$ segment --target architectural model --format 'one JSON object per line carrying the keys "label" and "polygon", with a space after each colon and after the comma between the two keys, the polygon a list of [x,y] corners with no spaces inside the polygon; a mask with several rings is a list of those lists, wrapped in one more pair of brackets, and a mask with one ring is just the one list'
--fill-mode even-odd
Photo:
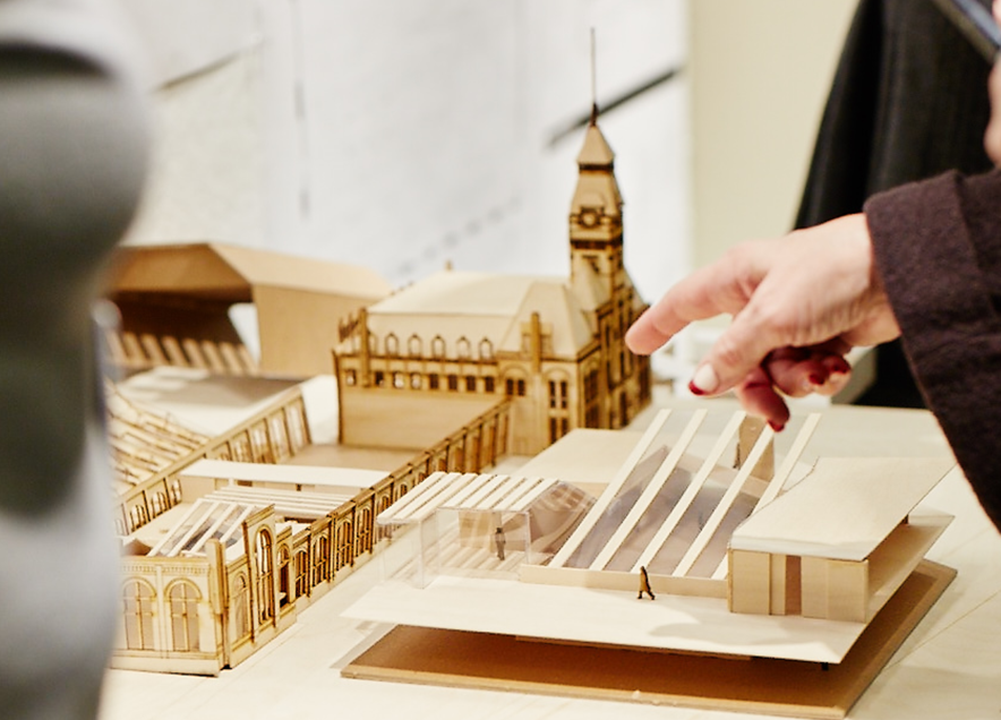
{"label": "architectural model", "polygon": [[569,212],[570,278],[495,275],[447,270],[416,283],[360,311],[341,323],[340,340],[335,353],[342,440],[352,444],[422,447],[448,427],[506,397],[511,401],[511,452],[521,455],[535,454],[576,428],[617,428],[626,426],[650,400],[649,359],[629,353],[624,342],[625,331],[644,308],[624,266],[622,201],[614,172],[614,156],[593,117],[577,160],[580,174]]}
{"label": "architectural model", "polygon": [[[297,615],[385,544],[373,518],[438,468],[476,471],[495,462],[504,445],[507,404],[501,404],[418,453],[375,454],[356,448],[332,448],[314,443],[304,401],[304,385],[275,380],[212,375],[203,370],[164,367],[135,376],[109,394],[109,433],[114,453],[119,503],[116,525],[123,544],[122,624],[112,666],[123,668],[211,675],[241,662],[294,623]],[[351,460],[370,467],[321,464],[333,450],[348,451]]]}
{"label": "architectural model", "polygon": [[[122,326],[105,334],[110,363],[126,374],[148,371],[149,386],[192,387],[187,398],[199,406],[196,422],[185,424],[170,408],[132,400],[110,385],[109,421],[119,492],[118,530],[124,547],[123,621],[114,666],[211,675],[237,664],[294,622],[297,613],[383,544],[388,535],[375,526],[374,518],[435,472],[477,473],[508,453],[534,454],[576,427],[624,427],[650,400],[650,364],[625,349],[624,330],[644,308],[623,266],[622,202],[614,175],[614,157],[595,121],[590,123],[578,161],[579,179],[570,210],[571,278],[560,279],[445,272],[390,295],[380,278],[362,269],[215,244],[123,248],[108,295],[118,307]],[[540,539],[524,535],[542,529],[549,545],[566,538],[591,500],[574,486],[544,484],[522,499],[534,509],[560,507],[524,526],[490,511],[467,529],[472,534],[489,531],[485,542],[498,562],[515,562]],[[383,462],[377,472],[340,464],[313,444],[300,387],[284,379],[328,371],[333,348],[340,448],[396,450],[395,464]],[[253,302],[256,309],[261,348],[259,362],[242,344],[228,312],[234,304]],[[237,420],[207,429],[213,403],[260,396],[260,402]],[[141,398],[162,398],[164,393],[151,389]],[[143,374],[128,381],[141,386]]]}
{"label": "architectural model", "polygon": [[[595,660],[589,653],[669,653],[670,673],[691,673],[677,657],[716,659],[724,676],[758,670],[762,659],[792,664],[798,674],[813,666],[840,689],[834,696],[795,700],[781,686],[753,701],[712,699],[717,690],[704,687],[682,693],[669,679],[626,680],[642,700],[841,717],[953,575],[947,568],[928,569],[923,556],[951,519],[914,509],[954,463],[947,459],[821,459],[812,469],[796,465],[818,418],[809,417],[776,472],[762,478],[754,473],[772,441],[772,430],[763,428],[738,468],[721,459],[734,448],[744,414],[736,413],[702,460],[688,450],[707,414],[700,410],[671,438],[661,433],[668,416],[663,412],[635,444],[598,498],[579,514],[560,512],[548,493],[569,494],[558,477],[533,479],[531,463],[523,476],[433,474],[416,491],[380,515],[377,521],[409,537],[416,548],[397,573],[347,611],[349,616],[401,626],[344,671],[350,676],[493,687],[513,685],[544,692],[624,697],[605,690],[621,680],[552,672],[524,659],[516,679],[504,669],[517,645],[555,646],[574,668]],[[495,668],[487,660],[467,661],[477,642],[486,648],[507,643]],[[503,564],[491,555],[490,532],[510,537]],[[561,456],[567,477],[581,472],[579,446]],[[931,595],[913,594],[922,581],[907,581],[931,572],[939,586]],[[440,656],[459,633],[464,640],[452,663]],[[435,662],[421,663],[421,642],[434,647]],[[600,452],[600,438],[587,439]]]}
{"label": "architectural model", "polygon": [[[127,372],[167,365],[208,369],[215,373],[235,375],[260,374],[298,378],[330,373],[330,350],[338,340],[337,320],[390,294],[387,282],[367,268],[215,243],[194,243],[173,245],[125,246],[118,250],[107,295],[121,314],[121,328],[106,335],[109,362]],[[260,344],[260,359],[254,357],[245,349],[228,311],[237,304],[252,304],[256,312],[256,328]]]}

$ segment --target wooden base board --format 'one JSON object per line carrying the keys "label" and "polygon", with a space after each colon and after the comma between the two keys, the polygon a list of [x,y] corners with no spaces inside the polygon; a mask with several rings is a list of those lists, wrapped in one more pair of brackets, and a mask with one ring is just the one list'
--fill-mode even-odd
{"label": "wooden base board", "polygon": [[802,717],[842,719],[956,575],[953,569],[924,560],[878,614],[842,662],[825,668],[815,663],[757,658],[751,660],[645,652],[640,650],[520,641],[512,636],[399,626],[341,670],[345,677],[640,702]]}

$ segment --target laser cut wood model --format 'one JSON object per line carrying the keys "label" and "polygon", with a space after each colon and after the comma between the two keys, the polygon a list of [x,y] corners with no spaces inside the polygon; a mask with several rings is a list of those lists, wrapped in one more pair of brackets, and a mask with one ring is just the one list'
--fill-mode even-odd
{"label": "laser cut wood model", "polygon": [[[212,675],[241,663],[296,622],[297,616],[386,544],[373,519],[437,469],[478,471],[504,454],[508,405],[503,403],[418,453],[373,453],[347,447],[347,456],[383,470],[319,464],[338,449],[314,444],[303,394],[316,380],[301,385],[272,379],[219,376],[188,368],[158,368],[111,389],[108,406],[119,502],[115,523],[123,544],[120,631],[112,662],[114,667],[165,672]],[[184,425],[187,421],[203,429],[199,432]]]}
{"label": "laser cut wood model", "polygon": [[[455,425],[505,396],[512,401],[511,452],[521,455],[534,455],[575,428],[617,428],[626,426],[650,400],[649,359],[631,354],[624,344],[624,332],[645,307],[624,266],[622,200],[614,173],[614,155],[593,117],[578,157],[579,176],[569,212],[570,272],[569,279],[498,275],[447,270],[405,288],[343,321],[334,360],[339,386],[341,440],[353,444],[422,447],[441,432],[442,424]],[[424,419],[419,424],[411,420],[417,413]]]}
{"label": "laser cut wood model", "polygon": [[[741,427],[742,413],[735,414],[702,461],[688,451],[707,415],[699,410],[668,442],[663,431],[669,415],[662,412],[633,448],[605,489],[559,546],[523,560],[517,572],[477,564],[490,550],[463,554],[462,515],[452,523],[432,510],[459,507],[478,484],[494,483],[495,503],[503,500],[503,487],[518,487],[522,479],[475,476],[433,476],[400,506],[421,508],[415,555],[398,575],[418,583],[390,578],[347,611],[347,615],[401,626],[344,671],[349,676],[493,687],[510,686],[554,692],[825,717],[841,717],[955,574],[922,558],[951,518],[913,511],[918,503],[953,465],[951,459],[822,459],[810,470],[796,464],[819,418],[809,417],[772,477],[756,477],[753,473],[772,446],[773,431],[761,428],[752,448],[738,453],[744,463],[736,469],[720,464]],[[591,661],[618,664],[630,648],[666,674],[644,673],[620,686],[621,676],[552,671],[524,658],[516,672],[507,665],[514,658],[558,653],[567,667],[591,667]],[[761,673],[763,658],[777,664],[760,679],[756,698],[741,697],[749,677]],[[783,673],[808,674],[821,671],[805,687],[789,689]],[[703,663],[720,665],[702,683],[683,685]],[[637,602],[637,583],[642,573],[648,582],[653,601]],[[395,524],[401,510],[393,506],[378,521]],[[563,456],[568,476],[578,472],[573,455]],[[676,656],[650,655],[651,650],[693,658],[691,668]],[[481,658],[499,652],[496,668]],[[582,647],[577,660],[569,647]]]}
{"label": "laser cut wood model", "polygon": [[[121,246],[117,251],[107,296],[121,312],[121,330],[107,333],[109,362],[129,372],[165,365],[206,369],[218,374],[241,375],[265,374],[301,378],[329,372],[329,352],[338,340],[336,320],[388,295],[391,287],[373,271],[361,267],[215,243]],[[245,348],[227,312],[237,303],[254,303],[261,354],[259,364]]]}

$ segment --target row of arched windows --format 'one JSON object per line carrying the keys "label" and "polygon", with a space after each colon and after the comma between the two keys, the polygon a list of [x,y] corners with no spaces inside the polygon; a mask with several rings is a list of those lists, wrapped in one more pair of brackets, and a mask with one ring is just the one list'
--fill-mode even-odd
{"label": "row of arched windows", "polygon": [[[449,444],[438,454],[428,455],[425,462],[394,478],[390,489],[385,487],[371,504],[358,504],[353,517],[341,517],[327,528],[327,532],[314,535],[310,547],[294,549],[284,542],[276,543],[274,531],[267,527],[259,528],[254,536],[249,566],[234,574],[229,581],[230,637],[239,642],[251,635],[254,627],[273,622],[279,609],[310,592],[311,588],[332,579],[336,571],[353,564],[358,556],[372,550],[373,543],[384,536],[373,524],[375,514],[385,510],[431,472],[463,465],[466,448],[461,444]],[[145,578],[131,577],[121,586],[125,646],[130,650],[200,652],[199,604],[205,602],[197,585],[185,579],[174,580],[165,590],[162,607],[157,605],[157,590]],[[499,413],[486,420],[478,433],[484,433],[489,421],[490,433],[503,435],[507,415]],[[489,443],[492,460],[495,440],[476,434],[469,454],[479,459],[483,445]],[[154,621],[158,614],[166,615],[161,620]],[[169,639],[159,636],[169,631]]]}
{"label": "row of arched windows", "polygon": [[[405,347],[401,342],[400,338],[394,333],[389,333],[382,340],[382,354],[391,357],[400,357],[405,353],[408,357],[419,358],[425,357],[424,340],[416,334],[412,334],[406,341]],[[476,357],[473,356],[473,343],[466,337],[461,335],[455,343],[454,353],[450,357],[465,359],[490,360],[494,359],[494,350],[493,343],[487,338],[482,338],[476,346]],[[441,335],[436,335],[431,340],[429,346],[429,356],[436,359],[444,359],[448,354],[448,349],[446,341]],[[368,333],[368,350],[373,355],[380,355],[379,339],[373,334]],[[359,350],[356,335],[355,352]]]}
{"label": "row of arched windows", "polygon": [[[156,592],[150,583],[140,578],[131,578],[124,583],[122,592],[126,647],[131,650],[155,650],[154,626],[153,621],[155,613]],[[199,651],[200,647],[198,615],[197,608],[201,595],[197,587],[189,581],[181,579],[168,586],[165,592],[170,620],[170,649],[177,652]]]}
{"label": "row of arched windows", "polygon": [[[308,431],[303,403],[301,399],[287,405],[250,428],[239,433],[218,448],[215,457],[221,460],[234,460],[248,462],[278,462],[298,452],[308,441]],[[181,484],[176,477],[171,480],[167,491],[147,488],[125,499],[121,512],[115,520],[117,534],[125,536],[181,502]]]}

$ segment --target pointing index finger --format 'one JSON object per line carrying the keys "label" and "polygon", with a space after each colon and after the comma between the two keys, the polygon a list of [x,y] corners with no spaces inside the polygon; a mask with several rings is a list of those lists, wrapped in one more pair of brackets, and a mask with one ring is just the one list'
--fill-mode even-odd
{"label": "pointing index finger", "polygon": [[626,345],[636,354],[650,354],[662,346],[693,321],[711,318],[721,314],[736,313],[747,303],[747,295],[736,281],[732,263],[717,262],[698,271],[687,277],[668,290],[661,299],[643,313],[626,333]]}

